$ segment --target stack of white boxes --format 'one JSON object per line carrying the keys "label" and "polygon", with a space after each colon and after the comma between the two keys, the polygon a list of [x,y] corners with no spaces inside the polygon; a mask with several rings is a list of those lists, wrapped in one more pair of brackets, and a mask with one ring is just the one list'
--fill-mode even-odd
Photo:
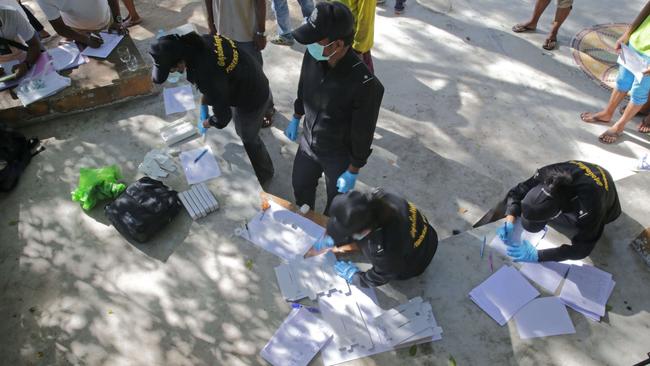
{"label": "stack of white boxes", "polygon": [[219,205],[216,199],[203,182],[192,186],[191,189],[177,194],[182,203],[193,220],[204,217],[213,212],[218,210]]}

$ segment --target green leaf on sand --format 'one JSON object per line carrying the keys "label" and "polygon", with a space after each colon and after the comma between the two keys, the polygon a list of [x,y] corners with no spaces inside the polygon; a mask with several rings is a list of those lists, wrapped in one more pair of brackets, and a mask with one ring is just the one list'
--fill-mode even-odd
{"label": "green leaf on sand", "polygon": [[246,260],[245,265],[248,270],[252,270],[253,266],[253,261],[251,259],[247,259],[249,260]]}
{"label": "green leaf on sand", "polygon": [[415,356],[417,353],[417,345],[414,345],[409,348],[409,355],[411,356]]}
{"label": "green leaf on sand", "polygon": [[457,366],[457,365],[456,361],[452,355],[450,355],[448,365],[451,366]]}

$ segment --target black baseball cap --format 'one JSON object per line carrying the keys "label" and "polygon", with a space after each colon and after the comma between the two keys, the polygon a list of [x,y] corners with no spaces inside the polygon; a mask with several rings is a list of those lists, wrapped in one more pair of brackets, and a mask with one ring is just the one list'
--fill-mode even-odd
{"label": "black baseball cap", "polygon": [[320,2],[316,7],[310,16],[303,25],[293,30],[292,34],[296,41],[302,44],[313,44],[326,38],[332,41],[354,35],[354,18],[349,8],[341,2]]}
{"label": "black baseball cap", "polygon": [[555,198],[551,194],[549,189],[540,183],[529,191],[521,202],[521,208],[522,212],[521,217],[521,222],[524,229],[530,232],[538,232],[542,230],[550,220],[561,214],[561,209]]}
{"label": "black baseball cap", "polygon": [[356,191],[352,191],[345,194],[337,195],[332,201],[329,212],[330,218],[327,225],[327,234],[333,238],[335,243],[340,244],[346,244],[344,241],[352,235],[370,227],[372,219],[370,203],[366,195]]}
{"label": "black baseball cap", "polygon": [[159,84],[164,83],[167,79],[171,68],[176,66],[183,58],[185,47],[177,34],[160,37],[157,42],[151,45],[149,52],[154,61],[152,72],[152,79],[154,83]]}

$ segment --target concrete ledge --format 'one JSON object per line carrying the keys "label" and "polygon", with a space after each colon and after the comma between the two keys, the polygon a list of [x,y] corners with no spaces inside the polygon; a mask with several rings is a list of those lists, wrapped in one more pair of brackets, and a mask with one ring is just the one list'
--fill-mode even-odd
{"label": "concrete ledge", "polygon": [[4,91],[0,93],[0,119],[10,125],[16,127],[53,118],[59,115],[92,109],[128,100],[134,97],[151,95],[154,89],[151,79],[151,68],[145,61],[130,37],[126,36],[120,44],[129,47],[131,54],[136,56],[139,65],[136,71],[129,71],[124,63],[120,61],[117,52],[112,52],[108,59],[97,59],[91,58],[89,62],[75,69],[63,71],[62,75],[72,78],[71,86],[52,96],[24,107],[18,99],[13,90]]}

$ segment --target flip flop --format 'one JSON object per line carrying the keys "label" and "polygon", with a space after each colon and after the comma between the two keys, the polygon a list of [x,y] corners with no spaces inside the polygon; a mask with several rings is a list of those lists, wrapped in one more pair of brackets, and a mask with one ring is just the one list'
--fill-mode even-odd
{"label": "flip flop", "polygon": [[608,124],[612,121],[607,121],[593,117],[593,114],[592,116],[589,120],[588,118],[587,120],[586,115],[591,112],[583,112],[585,113],[581,113],[580,117],[583,122],[590,123],[597,123]]}
{"label": "flip flop", "polygon": [[133,20],[129,18],[128,20],[125,20],[124,25],[124,27],[128,28],[137,25],[141,24],[143,20],[144,19],[140,18],[137,20],[133,21]]}
{"label": "flip flop", "polygon": [[557,44],[557,40],[548,38],[548,40],[547,38],[542,46],[543,49],[548,50],[553,50],[556,48]]}
{"label": "flip flop", "polygon": [[646,134],[646,133],[650,133],[650,122],[646,122],[646,120],[649,118],[644,118],[637,130],[638,132]]}
{"label": "flip flop", "polygon": [[530,28],[522,24],[516,24],[512,27],[512,31],[516,33],[520,33],[535,32],[536,30],[536,28]]}
{"label": "flip flop", "polygon": [[[616,142],[621,135],[621,133],[613,132],[606,130],[605,132],[601,134],[598,138],[601,143],[606,144],[612,144]],[[605,138],[612,138],[612,140],[608,141],[605,140]]]}

